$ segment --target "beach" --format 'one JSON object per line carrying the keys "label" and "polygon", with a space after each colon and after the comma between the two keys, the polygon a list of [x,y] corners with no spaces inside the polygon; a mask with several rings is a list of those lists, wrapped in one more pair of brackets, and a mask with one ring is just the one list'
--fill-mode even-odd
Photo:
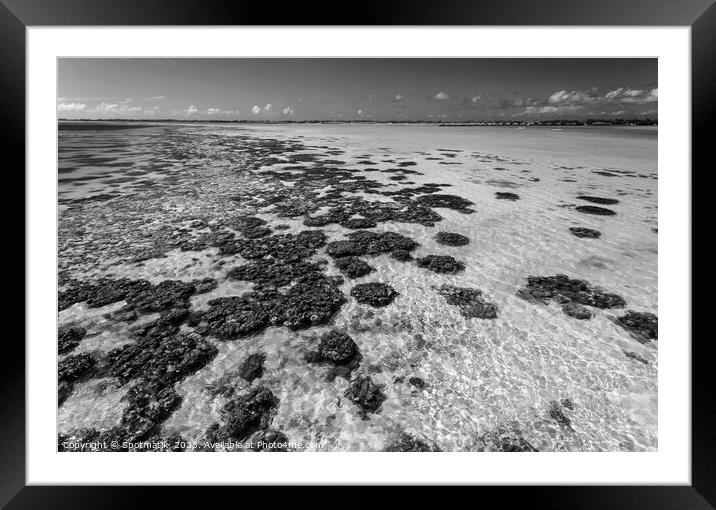
{"label": "beach", "polygon": [[72,444],[96,444],[90,450],[127,451],[146,441],[152,451],[288,450],[297,451],[657,451],[658,350],[657,331],[658,188],[656,127],[477,127],[383,124],[243,124],[79,122],[60,124],[58,144],[58,449],[73,452]]}

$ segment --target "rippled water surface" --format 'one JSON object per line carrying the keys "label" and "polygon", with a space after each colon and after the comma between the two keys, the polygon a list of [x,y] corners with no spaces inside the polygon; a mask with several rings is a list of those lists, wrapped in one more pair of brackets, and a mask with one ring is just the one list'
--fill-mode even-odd
{"label": "rippled water surface", "polygon": [[[216,383],[229,383],[238,395],[260,385],[271,390],[279,401],[270,425],[294,442],[320,442],[324,451],[380,451],[403,432],[447,451],[481,450],[481,438],[495,431],[510,431],[541,451],[640,451],[657,449],[657,341],[641,342],[612,320],[625,310],[592,308],[593,318],[581,321],[565,314],[554,300],[542,305],[516,296],[530,276],[566,275],[623,297],[629,310],[657,313],[657,137],[655,129],[573,128],[561,129],[362,125],[243,126],[171,124],[107,129],[59,129],[59,287],[70,281],[93,281],[105,275],[150,281],[217,279],[216,289],[190,297],[191,310],[207,310],[213,298],[249,293],[255,284],[226,278],[231,269],[247,262],[238,254],[222,254],[218,248],[180,249],[168,242],[183,233],[196,234],[237,213],[260,217],[279,235],[313,229],[302,225],[306,215],[286,215],[269,198],[286,203],[296,183],[265,173],[290,166],[295,173],[312,166],[351,168],[389,192],[434,183],[445,185],[440,192],[471,200],[472,213],[433,206],[442,219],[432,226],[396,221],[379,222],[373,232],[398,232],[420,243],[413,256],[450,255],[466,265],[458,274],[439,274],[384,254],[364,259],[376,270],[358,279],[345,278],[340,288],[347,300],[329,323],[299,330],[273,325],[251,336],[229,341],[206,337],[219,351],[208,364],[174,384],[182,404],[158,425],[158,434],[200,442],[211,424],[219,423],[227,397],[210,390]],[[58,430],[65,435],[84,428],[107,430],[121,423],[127,388],[110,376],[82,378],[58,410]],[[379,410],[366,416],[344,396],[349,379],[328,377],[330,366],[305,361],[321,334],[335,328],[349,333],[363,357],[353,376],[369,375],[387,396]],[[91,353],[100,363],[108,353],[136,342],[132,331],[160,316],[149,312],[130,322],[113,320],[124,301],[93,308],[81,301],[59,311],[59,326],[80,326],[88,332],[71,354]],[[485,299],[499,307],[496,319],[466,318],[435,289],[445,284],[481,290]],[[377,308],[358,303],[349,293],[357,283],[384,281],[400,293],[389,306]],[[585,195],[618,199],[613,216],[582,214],[574,206],[590,204],[576,198]],[[266,354],[263,377],[250,383],[236,376],[240,363],[253,353]],[[455,247],[438,244],[433,237],[442,230],[468,236],[468,245]],[[350,230],[335,222],[319,228],[332,241],[343,239]],[[314,159],[288,161],[280,143],[289,143]],[[601,231],[599,239],[577,238],[568,228],[584,227]],[[309,260],[326,259],[325,274],[341,276],[322,247]],[[392,196],[356,190],[366,201],[394,203]],[[569,424],[554,418],[553,403],[566,400],[572,404],[561,409]],[[394,168],[413,170],[402,180],[390,180]],[[519,200],[498,200],[495,192],[517,193]],[[422,388],[408,382],[416,376],[425,382]],[[340,187],[330,182],[318,194]]]}

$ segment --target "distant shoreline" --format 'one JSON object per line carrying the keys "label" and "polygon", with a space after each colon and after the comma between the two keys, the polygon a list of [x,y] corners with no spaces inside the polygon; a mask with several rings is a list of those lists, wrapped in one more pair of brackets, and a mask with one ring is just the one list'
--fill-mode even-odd
{"label": "distant shoreline", "polygon": [[393,125],[433,125],[447,127],[532,127],[553,126],[588,127],[610,126],[625,127],[636,126],[640,127],[647,126],[658,126],[658,120],[652,119],[605,119],[565,120],[556,119],[539,121],[466,121],[462,122],[430,121],[370,121],[366,120],[346,121],[322,121],[318,120],[296,121],[262,121],[240,120],[193,120],[171,119],[58,119],[58,123],[71,123],[75,124],[88,123],[135,123],[158,124],[174,123],[195,124],[203,124],[208,123],[221,124],[262,125],[327,124],[363,124],[374,125],[378,124]]}

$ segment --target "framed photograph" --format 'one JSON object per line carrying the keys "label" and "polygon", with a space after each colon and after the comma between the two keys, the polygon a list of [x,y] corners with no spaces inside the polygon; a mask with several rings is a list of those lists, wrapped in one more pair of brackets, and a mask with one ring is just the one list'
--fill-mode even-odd
{"label": "framed photograph", "polygon": [[529,505],[572,508],[712,508],[716,499],[708,343],[692,335],[692,167],[706,158],[706,126],[713,108],[716,7],[706,0],[655,5],[634,0],[607,6],[580,1],[463,3],[377,5],[347,23],[315,5],[282,11],[209,2],[135,3],[1,0],[5,149],[25,171],[26,333],[3,377],[6,412],[2,503],[9,508],[127,506],[153,485],[420,485],[531,486],[522,493]]}

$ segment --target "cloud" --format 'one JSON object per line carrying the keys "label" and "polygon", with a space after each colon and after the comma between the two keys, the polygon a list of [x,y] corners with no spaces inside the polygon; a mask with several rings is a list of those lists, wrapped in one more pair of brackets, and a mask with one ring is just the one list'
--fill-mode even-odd
{"label": "cloud", "polygon": [[163,100],[167,98],[168,97],[164,95],[161,95],[157,96],[152,96],[148,99],[150,100],[159,101],[159,100]]}
{"label": "cloud", "polygon": [[589,92],[572,90],[570,93],[565,90],[561,90],[552,94],[548,99],[549,105],[564,106],[582,104],[595,102],[596,98]]}
{"label": "cloud", "polygon": [[393,99],[394,102],[400,102],[404,100],[405,98],[405,96],[401,94],[396,94]]}
{"label": "cloud", "polygon": [[515,117],[519,116],[549,113],[556,114],[554,113],[574,112],[584,107],[581,105],[564,105],[560,106],[550,105],[545,106],[529,106],[523,111],[514,115]]}
{"label": "cloud", "polygon": [[359,109],[358,111],[357,109],[357,113],[360,117],[360,115],[363,115],[363,110]]}
{"label": "cloud", "polygon": [[198,112],[198,108],[193,105],[191,105],[184,111],[186,115],[190,115],[195,114]]}
{"label": "cloud", "polygon": [[60,103],[56,106],[58,111],[82,111],[86,109],[86,104],[82,103],[73,102],[69,103]]}
{"label": "cloud", "polygon": [[457,111],[465,108],[502,110],[517,106],[536,106],[540,103],[530,98],[526,99],[509,97],[504,97],[500,95],[490,95],[481,93],[475,96],[462,98],[459,104],[454,105],[453,110]]}
{"label": "cloud", "polygon": [[606,93],[604,97],[610,102],[621,103],[626,103],[643,104],[658,101],[658,88],[652,88],[648,90],[636,89],[628,87],[620,87]]}
{"label": "cloud", "polygon": [[525,106],[526,110],[514,115],[517,116],[539,114],[558,114],[566,112],[573,112],[582,108],[587,105],[595,105],[606,109],[601,115],[620,115],[629,114],[628,110],[618,109],[618,106],[658,102],[658,88],[644,89],[639,89],[628,87],[619,87],[603,93],[596,88],[588,90],[573,90],[569,91],[565,89],[555,92],[548,97],[546,105],[530,98],[521,101],[515,100],[514,106]]}
{"label": "cloud", "polygon": [[274,109],[273,104],[269,103],[262,107],[257,105],[255,105],[251,108],[251,112],[255,115],[258,115],[263,112],[270,113],[272,113]]}
{"label": "cloud", "polygon": [[540,102],[537,100],[527,97],[529,98],[515,98],[511,106],[515,106],[519,107],[523,106],[527,107],[532,106],[539,106]]}
{"label": "cloud", "polygon": [[440,91],[435,94],[436,95],[431,96],[431,99],[440,101],[447,100],[451,97],[450,96],[447,92]]}
{"label": "cloud", "polygon": [[104,115],[120,115],[139,114],[144,113],[144,108],[137,106],[130,106],[126,103],[129,101],[123,101],[115,103],[109,103],[104,101],[94,106],[96,107],[86,110]]}
{"label": "cloud", "polygon": [[549,104],[561,106],[567,105],[604,104],[628,103],[641,104],[658,101],[658,88],[653,88],[649,90],[637,89],[629,87],[620,87],[608,91],[604,94],[600,94],[596,88],[586,91],[573,90],[569,92],[562,90],[554,93],[548,99]]}
{"label": "cloud", "polygon": [[228,115],[239,114],[238,109],[237,111],[219,108],[215,107],[211,107],[211,108],[206,109],[203,113],[207,115]]}
{"label": "cloud", "polygon": [[285,108],[282,111],[284,115],[292,115],[295,113],[293,109],[289,106]]}

